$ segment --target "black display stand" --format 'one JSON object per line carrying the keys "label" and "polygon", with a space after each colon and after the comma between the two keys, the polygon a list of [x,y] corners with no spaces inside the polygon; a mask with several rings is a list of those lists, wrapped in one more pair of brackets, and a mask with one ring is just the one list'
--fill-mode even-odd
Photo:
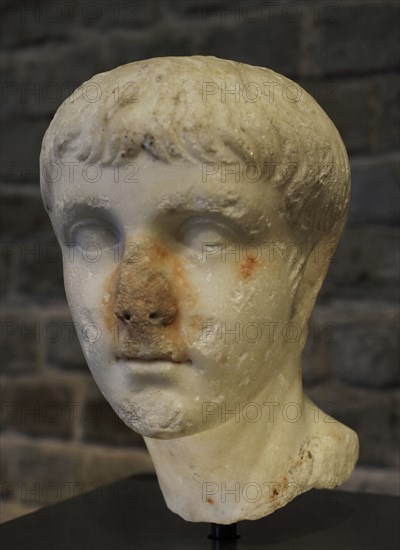
{"label": "black display stand", "polygon": [[224,542],[208,538],[210,531],[210,524],[187,522],[168,510],[155,477],[150,475],[130,477],[75,498],[47,507],[25,516],[8,522],[0,526],[1,546],[5,550],[130,550],[134,549],[157,550],[212,550],[226,549],[247,550],[269,549],[304,550],[399,550],[399,534],[400,500],[396,497],[322,490],[312,490],[298,497],[285,507],[266,517],[255,521],[242,521],[237,524],[238,539]]}

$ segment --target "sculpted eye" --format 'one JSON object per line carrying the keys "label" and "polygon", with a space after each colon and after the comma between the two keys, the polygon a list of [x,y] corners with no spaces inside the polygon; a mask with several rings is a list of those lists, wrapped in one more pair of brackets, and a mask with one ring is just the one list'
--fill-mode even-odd
{"label": "sculpted eye", "polygon": [[83,250],[87,251],[91,249],[94,251],[95,249],[102,250],[111,248],[117,245],[119,241],[119,237],[117,229],[112,224],[104,222],[103,223],[98,220],[84,220],[76,223],[71,227],[68,233],[68,244],[71,246],[77,246]]}
{"label": "sculpted eye", "polygon": [[235,240],[235,232],[228,226],[218,221],[205,218],[193,218],[184,222],[179,229],[178,234],[178,240],[185,246],[197,252],[203,252],[205,247],[216,246],[229,246],[229,244]]}

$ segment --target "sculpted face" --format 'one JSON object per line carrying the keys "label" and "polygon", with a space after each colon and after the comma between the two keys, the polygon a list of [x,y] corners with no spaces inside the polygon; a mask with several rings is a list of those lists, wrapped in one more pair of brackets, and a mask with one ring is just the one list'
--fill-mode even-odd
{"label": "sculpted face", "polygon": [[180,161],[167,165],[155,160],[143,152],[132,162],[115,169],[102,167],[95,178],[88,176],[92,168],[79,163],[71,179],[70,163],[65,162],[61,180],[54,189],[52,221],[63,252],[65,286],[68,300],[89,367],[99,387],[116,412],[127,425],[145,436],[166,439],[202,432],[220,422],[220,416],[211,414],[211,403],[221,403],[229,411],[255,400],[261,389],[273,398],[276,386],[288,383],[280,373],[280,365],[293,350],[293,343],[283,337],[283,329],[292,320],[292,308],[307,244],[301,234],[294,234],[281,212],[282,194],[279,189],[262,181],[252,182],[219,173],[208,174],[203,164]]}
{"label": "sculpted face", "polygon": [[[120,418],[131,428],[143,435],[168,507],[187,520],[226,524],[266,516],[311,487],[334,487],[350,476],[358,455],[357,434],[320,411],[302,391],[301,356],[307,335],[308,320],[345,222],[349,200],[350,176],[347,154],[337,130],[313,98],[293,82],[271,70],[213,57],[194,56],[157,58],[131,63],[94,76],[60,106],[44,137],[41,152],[41,191],[63,252],[64,280],[68,301],[87,362],[97,384]],[[249,485],[260,489],[256,500],[242,496]],[[232,501],[223,488],[239,488]],[[296,410],[295,419],[287,411],[287,405]],[[262,490],[277,483],[272,493]]]}

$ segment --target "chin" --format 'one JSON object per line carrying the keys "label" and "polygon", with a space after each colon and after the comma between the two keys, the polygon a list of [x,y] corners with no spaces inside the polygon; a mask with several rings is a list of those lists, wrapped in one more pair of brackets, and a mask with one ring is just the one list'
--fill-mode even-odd
{"label": "chin", "polygon": [[122,421],[131,429],[143,436],[149,438],[166,440],[179,438],[194,434],[203,431],[206,426],[193,417],[197,415],[197,411],[191,411],[192,413],[184,409],[183,405],[168,399],[163,400],[159,398],[156,402],[149,399],[143,400],[143,403],[136,401],[135,406],[132,406],[132,400],[128,399],[122,400],[114,410]]}
{"label": "chin", "polygon": [[202,430],[199,429],[193,429],[192,423],[176,423],[166,426],[164,421],[162,424],[155,422],[144,421],[142,420],[134,424],[127,424],[125,420],[124,421],[129,427],[144,437],[153,439],[168,440],[176,439],[192,435]]}

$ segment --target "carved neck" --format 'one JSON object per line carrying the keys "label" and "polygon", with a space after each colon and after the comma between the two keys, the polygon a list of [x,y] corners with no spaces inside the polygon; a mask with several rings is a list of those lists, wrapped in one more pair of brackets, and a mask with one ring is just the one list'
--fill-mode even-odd
{"label": "carved neck", "polygon": [[189,521],[201,521],[227,524],[244,519],[258,519],[283,506],[299,494],[313,487],[333,487],[347,477],[353,468],[358,452],[357,437],[352,431],[336,421],[323,422],[327,416],[304,395],[299,380],[288,389],[278,382],[272,395],[263,390],[251,404],[238,405],[233,413],[221,411],[221,425],[194,435],[168,440],[144,438],[154,463],[161,489],[169,508]]}

